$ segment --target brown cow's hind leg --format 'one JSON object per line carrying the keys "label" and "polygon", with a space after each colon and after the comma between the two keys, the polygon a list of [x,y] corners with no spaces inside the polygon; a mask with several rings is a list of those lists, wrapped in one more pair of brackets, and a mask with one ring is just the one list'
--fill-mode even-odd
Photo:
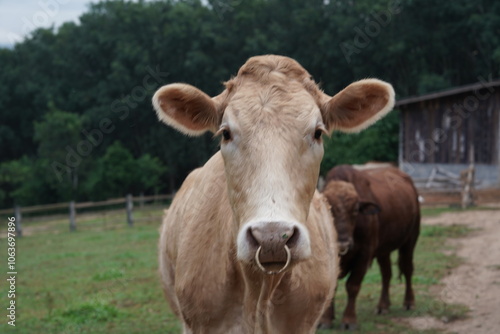
{"label": "brown cow's hind leg", "polygon": [[380,269],[382,277],[382,290],[380,299],[377,308],[377,314],[384,314],[388,312],[390,304],[389,290],[390,282],[392,275],[391,265],[390,258],[390,252],[389,254],[383,255],[378,256],[377,259]]}
{"label": "brown cow's hind leg", "polygon": [[414,308],[415,302],[414,293],[412,287],[412,275],[414,270],[413,259],[413,254],[415,243],[413,242],[409,242],[402,247],[399,251],[399,257],[398,262],[399,268],[401,272],[405,277],[405,281],[406,285],[405,295],[403,305],[406,310],[410,310]]}

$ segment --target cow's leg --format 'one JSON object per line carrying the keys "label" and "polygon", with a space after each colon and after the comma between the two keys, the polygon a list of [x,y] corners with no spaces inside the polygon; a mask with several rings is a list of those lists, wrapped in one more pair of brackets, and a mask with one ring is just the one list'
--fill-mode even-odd
{"label": "cow's leg", "polygon": [[323,313],[320,320],[318,324],[318,329],[331,329],[334,317],[334,300],[332,300],[332,301]]}
{"label": "cow's leg", "polygon": [[412,287],[412,275],[414,270],[413,255],[416,241],[412,240],[399,249],[399,255],[398,264],[400,271],[405,277],[405,281],[406,285],[405,294],[403,305],[408,311],[414,308],[415,302],[414,293]]}
{"label": "cow's leg", "polygon": [[362,281],[367,271],[368,267],[369,259],[365,259],[363,258],[354,265],[350,275],[346,283],[346,289],[348,297],[348,301],[344,312],[342,320],[341,327],[343,329],[353,330],[357,328],[356,304],[356,300],[358,295],[361,288]]}
{"label": "cow's leg", "polygon": [[[333,321],[335,318],[335,299],[334,297],[331,303],[330,303],[323,313],[318,324],[318,329],[329,329],[333,328]],[[338,285],[335,286],[335,291],[334,295],[335,297],[337,291]]]}
{"label": "cow's leg", "polygon": [[390,304],[389,290],[390,282],[392,276],[392,272],[390,258],[390,253],[378,256],[377,259],[380,269],[382,277],[382,290],[380,299],[377,308],[377,314],[384,314],[388,312]]}

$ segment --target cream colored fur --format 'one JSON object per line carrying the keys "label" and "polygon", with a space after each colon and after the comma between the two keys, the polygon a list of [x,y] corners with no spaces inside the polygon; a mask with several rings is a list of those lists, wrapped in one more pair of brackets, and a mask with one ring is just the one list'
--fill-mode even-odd
{"label": "cream colored fur", "polygon": [[[159,263],[164,291],[171,307],[183,323],[185,333],[314,333],[320,316],[332,298],[338,273],[337,238],[328,204],[322,196],[315,191],[323,149],[322,140],[314,137],[317,131],[331,131],[335,128],[365,127],[377,120],[391,105],[389,85],[375,81],[345,89],[337,100],[321,92],[305,70],[295,61],[281,56],[261,56],[249,59],[234,78],[226,83],[226,90],[220,95],[211,99],[192,86],[176,84],[163,87],[154,95],[153,104],[161,120],[185,133],[195,135],[207,130],[219,133],[230,133],[230,139],[221,139],[221,149],[202,167],[192,172],[182,185],[164,219],[160,234]],[[246,238],[247,227],[276,221],[295,226],[300,236],[291,251],[291,267],[279,275],[268,275],[260,271],[254,263],[252,250]],[[374,98],[381,110],[356,109],[356,116],[343,125],[344,117],[335,117],[333,109],[349,110],[367,96]],[[363,92],[366,86],[370,94]]]}
{"label": "cream colored fur", "polygon": [[336,237],[330,212],[325,199],[317,192],[310,203],[310,214],[304,223],[310,234],[312,256],[307,260],[296,264],[291,271],[275,276],[264,275],[256,268],[246,267],[236,260],[236,241],[234,236],[237,229],[227,195],[225,176],[221,154],[217,153],[204,167],[190,174],[177,194],[164,220],[160,238],[159,259],[161,276],[166,296],[173,310],[193,333],[314,333],[316,324],[324,308],[332,298],[338,272]]}

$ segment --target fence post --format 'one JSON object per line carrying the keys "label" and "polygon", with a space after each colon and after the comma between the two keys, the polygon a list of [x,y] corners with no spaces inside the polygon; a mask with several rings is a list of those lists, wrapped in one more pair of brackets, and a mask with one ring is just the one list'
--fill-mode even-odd
{"label": "fence post", "polygon": [[133,225],[132,208],[133,210],[133,199],[131,194],[128,194],[126,197],[126,204],[127,218],[127,222],[129,226],[130,227],[134,226]]}
{"label": "fence post", "polygon": [[142,191],[140,194],[140,208],[142,209],[144,206],[144,194]]}
{"label": "fence post", "polygon": [[76,215],[75,202],[71,200],[69,208],[70,218],[70,227],[69,225],[70,232],[72,232],[76,231]]}
{"label": "fence post", "polygon": [[15,208],[15,222],[16,234],[18,237],[22,237],[22,227],[21,222],[22,218],[20,206],[16,205]]}

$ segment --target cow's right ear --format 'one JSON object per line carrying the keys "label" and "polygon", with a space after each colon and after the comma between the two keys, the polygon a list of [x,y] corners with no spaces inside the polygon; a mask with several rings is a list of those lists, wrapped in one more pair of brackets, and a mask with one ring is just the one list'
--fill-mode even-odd
{"label": "cow's right ear", "polygon": [[393,108],[395,101],[395,95],[393,87],[389,84],[380,80],[374,79],[364,79],[351,84],[331,98],[323,92],[323,103],[320,109],[322,113],[324,122],[329,133],[335,130],[349,133],[358,132],[368,127],[387,114]]}
{"label": "cow's right ear", "polygon": [[367,215],[371,215],[379,213],[381,210],[379,206],[377,204],[369,202],[360,202],[359,205],[359,213],[362,214]]}
{"label": "cow's right ear", "polygon": [[220,117],[217,103],[205,93],[191,85],[176,83],[161,87],[154,95],[152,100],[154,108],[160,120],[187,135],[197,136],[202,134],[207,131],[217,132],[220,121]]}

